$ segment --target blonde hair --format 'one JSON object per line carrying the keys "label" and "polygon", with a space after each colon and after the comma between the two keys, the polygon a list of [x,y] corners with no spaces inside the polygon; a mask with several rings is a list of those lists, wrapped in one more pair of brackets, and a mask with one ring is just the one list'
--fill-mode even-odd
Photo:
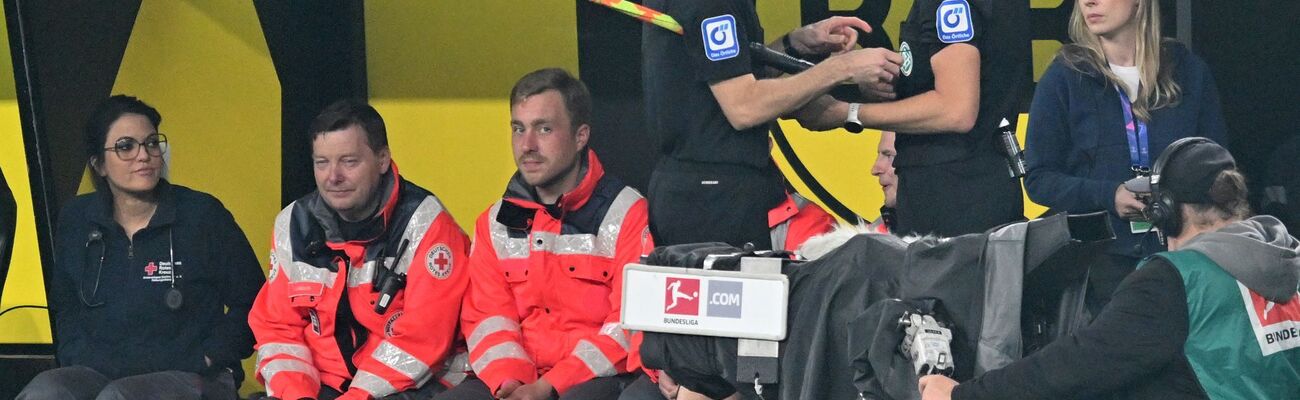
{"label": "blonde hair", "polygon": [[[1172,61],[1164,45],[1167,40],[1161,36],[1161,18],[1158,0],[1139,0],[1135,16],[1137,25],[1135,61],[1139,71],[1140,84],[1136,98],[1132,99],[1135,117],[1143,121],[1150,121],[1150,112],[1160,108],[1177,106],[1182,90],[1174,80]],[[1102,48],[1100,38],[1089,31],[1078,0],[1075,4],[1069,23],[1069,36],[1074,43],[1063,46],[1058,55],[1067,66],[1077,71],[1086,73],[1090,70],[1100,73],[1116,88],[1125,87],[1121,79],[1110,69]]]}

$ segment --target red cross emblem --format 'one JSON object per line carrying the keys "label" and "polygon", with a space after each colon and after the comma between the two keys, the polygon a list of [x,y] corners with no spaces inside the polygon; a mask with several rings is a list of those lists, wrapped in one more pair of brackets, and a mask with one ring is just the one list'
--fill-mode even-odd
{"label": "red cross emblem", "polygon": [[153,276],[158,270],[158,269],[157,265],[153,262],[149,262],[144,268],[144,272],[145,272],[147,276]]}
{"label": "red cross emblem", "polygon": [[431,275],[438,279],[447,279],[450,275],[452,271],[453,261],[453,256],[448,246],[442,243],[438,243],[431,247],[426,256],[426,265]]}

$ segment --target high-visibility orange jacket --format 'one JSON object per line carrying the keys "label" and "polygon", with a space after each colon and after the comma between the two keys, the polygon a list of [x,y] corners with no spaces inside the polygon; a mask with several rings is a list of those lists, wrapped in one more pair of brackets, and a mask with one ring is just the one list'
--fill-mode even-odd
{"label": "high-visibility orange jacket", "polygon": [[580,184],[550,206],[543,205],[518,173],[510,181],[503,199],[492,205],[477,221],[469,267],[471,279],[462,314],[462,324],[474,372],[495,393],[502,383],[512,378],[526,384],[543,377],[560,393],[586,380],[629,372],[626,359],[630,345],[627,332],[619,328],[623,267],[654,248],[648,229],[648,208],[640,193],[605,174],[594,152],[588,150]]}
{"label": "high-visibility orange jacket", "polygon": [[[456,330],[462,298],[468,282],[467,257],[468,238],[433,194],[399,177],[395,163],[381,188],[386,197],[378,214],[345,237],[337,216],[315,191],[291,204],[277,216],[274,229],[270,277],[256,299],[248,320],[257,341],[257,379],[265,384],[269,395],[285,399],[315,398],[323,385],[344,392],[343,399],[377,398],[423,385],[440,373],[445,385],[460,377],[451,365],[459,334]],[[376,311],[375,270],[386,266],[405,276],[405,284],[382,314]]]}
{"label": "high-visibility orange jacket", "polygon": [[772,250],[796,251],[808,239],[815,236],[830,232],[835,225],[836,221],[832,216],[816,204],[797,193],[789,193],[785,201],[769,211],[768,222],[771,230]]}

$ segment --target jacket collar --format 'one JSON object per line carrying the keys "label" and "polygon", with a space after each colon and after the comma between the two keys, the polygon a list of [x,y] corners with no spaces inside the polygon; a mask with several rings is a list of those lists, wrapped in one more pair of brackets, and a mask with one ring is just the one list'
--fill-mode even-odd
{"label": "jacket collar", "polygon": [[320,196],[319,189],[312,193],[313,201],[309,203],[309,211],[325,231],[326,240],[331,243],[358,242],[363,243],[371,241],[380,236],[385,232],[397,205],[402,182],[395,161],[390,160],[390,171],[383,176],[380,188],[380,194],[384,197],[376,214],[362,222],[367,225],[362,231],[361,238],[355,238],[348,240],[342,237],[342,233],[337,212],[330,208]]}
{"label": "jacket collar", "polygon": [[791,194],[787,192],[784,201],[768,211],[768,224],[769,228],[774,228],[783,223],[794,218],[800,211],[802,205],[798,204]]}
{"label": "jacket collar", "polygon": [[[160,179],[155,189],[158,197],[158,206],[145,229],[172,225],[175,221],[176,211],[176,201],[173,186],[165,179]],[[113,219],[113,201],[111,189],[94,191],[93,200],[87,210],[87,216],[90,221],[104,228],[112,228],[120,225]]]}
{"label": "jacket collar", "polygon": [[521,174],[517,171],[510,180],[503,198],[508,201],[527,208],[538,209],[545,209],[554,216],[558,218],[557,212],[570,212],[582,208],[591,197],[599,181],[604,175],[603,167],[593,150],[588,149],[584,157],[580,158],[579,174],[582,177],[577,187],[563,194],[555,205],[547,206],[542,203],[534,188],[526,183]]}

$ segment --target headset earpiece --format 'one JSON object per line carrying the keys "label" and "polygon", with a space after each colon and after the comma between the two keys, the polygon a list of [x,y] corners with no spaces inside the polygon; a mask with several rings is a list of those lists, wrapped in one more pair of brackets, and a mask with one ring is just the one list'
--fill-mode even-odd
{"label": "headset earpiece", "polygon": [[1213,143],[1209,139],[1198,137],[1190,137],[1177,140],[1169,145],[1158,158],[1152,167],[1151,186],[1151,200],[1146,213],[1150,223],[1157,228],[1167,236],[1179,236],[1182,231],[1182,215],[1181,204],[1159,188],[1161,177],[1166,164],[1185,148],[1201,143]]}
{"label": "headset earpiece", "polygon": [[1154,192],[1149,208],[1148,217],[1153,225],[1166,235],[1171,236],[1176,236],[1181,234],[1182,226],[1181,205],[1162,193]]}

